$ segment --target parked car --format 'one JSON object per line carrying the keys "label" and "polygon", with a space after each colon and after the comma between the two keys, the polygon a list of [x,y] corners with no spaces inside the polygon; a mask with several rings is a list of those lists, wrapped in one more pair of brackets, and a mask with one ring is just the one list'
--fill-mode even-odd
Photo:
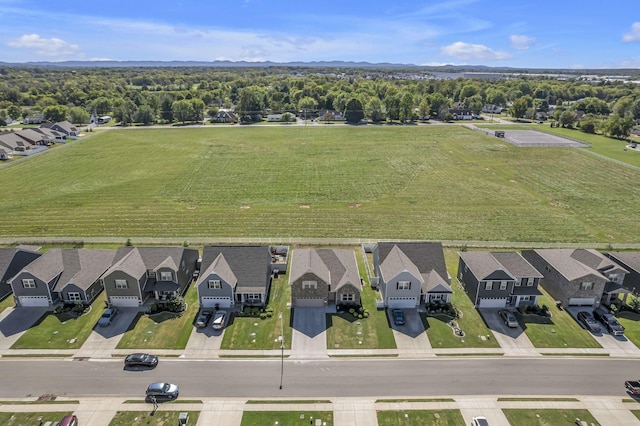
{"label": "parked car", "polygon": [[519,326],[517,319],[514,313],[510,311],[506,310],[500,310],[499,313],[505,324],[506,325],[511,328],[515,328]]}
{"label": "parked car", "polygon": [[146,391],[146,397],[154,397],[157,399],[166,399],[173,400],[178,398],[179,392],[179,388],[177,385],[164,382],[156,382],[149,385]]}
{"label": "parked car", "polygon": [[107,309],[106,309],[98,321],[98,325],[104,327],[110,325],[113,320],[113,318],[117,315],[118,311],[118,307],[112,307]]}
{"label": "parked car", "polygon": [[212,328],[215,329],[221,329],[224,327],[226,315],[224,312],[217,311],[219,312],[216,312],[214,318],[212,322]]}
{"label": "parked car", "polygon": [[594,333],[599,333],[602,331],[600,326],[598,322],[595,318],[590,312],[586,311],[580,311],[577,315],[578,320],[584,325],[586,329]]}
{"label": "parked car", "polygon": [[212,315],[213,315],[211,311],[201,311],[201,312],[196,321],[195,325],[199,328],[206,327],[211,319]]}
{"label": "parked car", "polygon": [[78,420],[76,416],[74,415],[67,415],[62,418],[58,423],[55,423],[59,426],[78,426]]}
{"label": "parked car", "polygon": [[639,395],[640,393],[640,381],[636,381],[635,380],[631,381],[625,381],[625,389],[626,387],[628,393],[635,395]]}
{"label": "parked car", "polygon": [[619,336],[624,335],[625,328],[619,323],[615,317],[603,308],[599,307],[594,310],[593,314],[596,319],[604,324],[608,331],[615,336]]}
{"label": "parked car", "polygon": [[153,367],[157,366],[158,362],[157,356],[144,353],[135,353],[126,356],[124,360],[125,366],[138,366]]}
{"label": "parked car", "polygon": [[478,417],[473,417],[471,424],[471,426],[489,426],[489,424],[486,418],[482,416],[476,416]]}
{"label": "parked car", "polygon": [[404,314],[402,310],[398,309],[393,309],[392,311],[392,315],[394,320],[394,324],[397,325],[404,325],[405,323]]}

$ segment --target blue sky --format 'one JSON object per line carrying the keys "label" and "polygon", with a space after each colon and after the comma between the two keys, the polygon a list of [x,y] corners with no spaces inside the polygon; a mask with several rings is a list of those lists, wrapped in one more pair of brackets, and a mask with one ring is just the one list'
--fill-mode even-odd
{"label": "blue sky", "polygon": [[93,2],[70,0],[0,0],[0,61],[11,62],[80,60],[181,60],[212,61],[216,60],[293,62],[328,61],[332,60],[400,63],[421,65],[466,64],[536,68],[640,68],[640,8],[637,0],[616,0],[613,4],[554,0],[521,1],[491,0],[392,1],[344,2],[269,0],[201,0],[164,2],[143,0]]}

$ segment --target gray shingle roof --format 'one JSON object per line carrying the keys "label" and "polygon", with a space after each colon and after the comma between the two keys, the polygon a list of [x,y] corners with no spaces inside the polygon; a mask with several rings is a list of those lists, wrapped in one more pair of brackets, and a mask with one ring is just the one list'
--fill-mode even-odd
{"label": "gray shingle roof", "polygon": [[516,252],[491,252],[491,255],[504,267],[509,271],[509,273],[517,278],[527,277],[538,278],[543,278],[542,274],[530,264],[527,260],[523,258],[521,254]]}
{"label": "gray shingle roof", "polygon": [[343,249],[297,249],[293,251],[291,263],[290,283],[296,281],[307,272],[313,273],[331,286],[331,291],[336,291],[346,284],[350,284],[361,290],[361,282],[353,250]]}
{"label": "gray shingle roof", "polygon": [[327,283],[331,283],[331,277],[330,270],[320,257],[315,249],[295,249],[292,254],[290,277],[290,282],[296,282],[300,277],[309,272],[314,274]]}
{"label": "gray shingle roof", "polygon": [[435,270],[441,277],[448,277],[442,244],[439,242],[379,242],[376,249],[379,254],[379,261],[382,263],[394,246],[397,246],[416,266],[422,274]]}
{"label": "gray shingle roof", "polygon": [[236,282],[236,293],[262,293],[267,291],[269,268],[271,256],[268,246],[204,246],[201,268],[198,284],[205,280],[212,269],[227,281],[231,283]]}
{"label": "gray shingle roof", "polygon": [[630,268],[640,273],[640,252],[611,252],[607,254],[614,260],[618,260],[626,265]]}
{"label": "gray shingle roof", "polygon": [[110,273],[115,270],[120,270],[140,280],[146,274],[148,270],[156,270],[162,266],[169,267],[174,270],[178,269],[185,250],[196,250],[183,247],[122,247],[117,250],[113,264],[106,273]]}
{"label": "gray shingle roof", "polygon": [[504,272],[509,279],[515,280],[515,276],[508,271],[490,252],[482,251],[473,251],[469,252],[461,252],[459,255],[464,261],[467,266],[472,272],[476,278],[480,281],[488,279],[493,274],[497,271]]}
{"label": "gray shingle roof", "polygon": [[576,249],[538,249],[534,251],[550,265],[570,281],[589,275],[603,276],[600,272],[592,267],[585,264],[572,256]]}

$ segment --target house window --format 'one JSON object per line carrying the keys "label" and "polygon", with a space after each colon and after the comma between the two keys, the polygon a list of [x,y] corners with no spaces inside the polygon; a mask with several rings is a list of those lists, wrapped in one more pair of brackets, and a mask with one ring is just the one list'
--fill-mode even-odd
{"label": "house window", "polygon": [[70,302],[74,302],[81,301],[81,296],[79,292],[69,292],[68,295],[68,299]]}
{"label": "house window", "polygon": [[529,301],[531,300],[531,296],[521,296],[520,299],[520,301]]}
{"label": "house window", "polygon": [[211,289],[220,289],[221,287],[221,281],[219,280],[209,280],[208,283],[208,288]]}
{"label": "house window", "polygon": [[526,283],[527,278],[521,278],[517,280],[516,279],[515,286],[518,287],[519,287]]}
{"label": "house window", "polygon": [[500,290],[506,290],[507,288],[507,282],[505,281],[501,281],[500,284]]}
{"label": "house window", "polygon": [[317,281],[303,281],[302,284],[302,289],[317,289]]}
{"label": "house window", "polygon": [[526,285],[530,287],[534,285],[535,279],[531,277],[530,276],[527,280],[527,281]]}
{"label": "house window", "polygon": [[621,274],[617,274],[617,273],[615,274],[609,274],[608,276],[609,280],[616,283],[620,283],[619,279]]}
{"label": "house window", "polygon": [[344,302],[353,302],[355,299],[355,295],[352,293],[343,293],[341,296],[341,301]]}
{"label": "house window", "polygon": [[35,280],[33,279],[23,279],[22,282],[23,288],[36,288]]}
{"label": "house window", "polygon": [[397,289],[400,290],[410,290],[411,288],[411,282],[407,281],[399,281],[397,284]]}
{"label": "house window", "polygon": [[485,283],[485,290],[492,290],[493,288],[493,282],[490,281]]}
{"label": "house window", "polygon": [[128,284],[126,280],[124,279],[116,279],[115,282],[115,288],[118,289],[126,289],[128,288]]}
{"label": "house window", "polygon": [[246,294],[245,296],[245,300],[261,300],[261,294],[257,293],[252,293],[254,294]]}
{"label": "house window", "polygon": [[160,272],[160,281],[172,281],[173,279],[173,273],[170,271],[166,271],[164,272]]}
{"label": "house window", "polygon": [[593,282],[582,282],[580,285],[580,290],[592,290],[594,285]]}
{"label": "house window", "polygon": [[465,263],[463,267],[463,272],[466,273],[467,273],[468,269],[468,267]]}

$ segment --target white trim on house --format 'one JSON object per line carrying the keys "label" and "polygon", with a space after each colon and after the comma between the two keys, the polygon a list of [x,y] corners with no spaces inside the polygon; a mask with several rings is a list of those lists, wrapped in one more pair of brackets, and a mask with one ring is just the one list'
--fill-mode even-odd
{"label": "white trim on house", "polygon": [[507,305],[508,298],[480,298],[478,301],[478,308],[503,308]]}
{"label": "white trim on house", "polygon": [[419,303],[417,297],[389,297],[387,300],[387,308],[415,308]]}
{"label": "white trim on house", "polygon": [[221,308],[229,308],[234,304],[230,297],[210,296],[200,296],[200,303],[201,307],[206,308],[214,308],[216,304]]}
{"label": "white trim on house", "polygon": [[46,307],[50,305],[48,296],[19,296],[18,299],[19,305],[23,307]]}
{"label": "white trim on house", "polygon": [[111,305],[121,307],[140,307],[140,299],[136,296],[111,296],[110,299]]}

